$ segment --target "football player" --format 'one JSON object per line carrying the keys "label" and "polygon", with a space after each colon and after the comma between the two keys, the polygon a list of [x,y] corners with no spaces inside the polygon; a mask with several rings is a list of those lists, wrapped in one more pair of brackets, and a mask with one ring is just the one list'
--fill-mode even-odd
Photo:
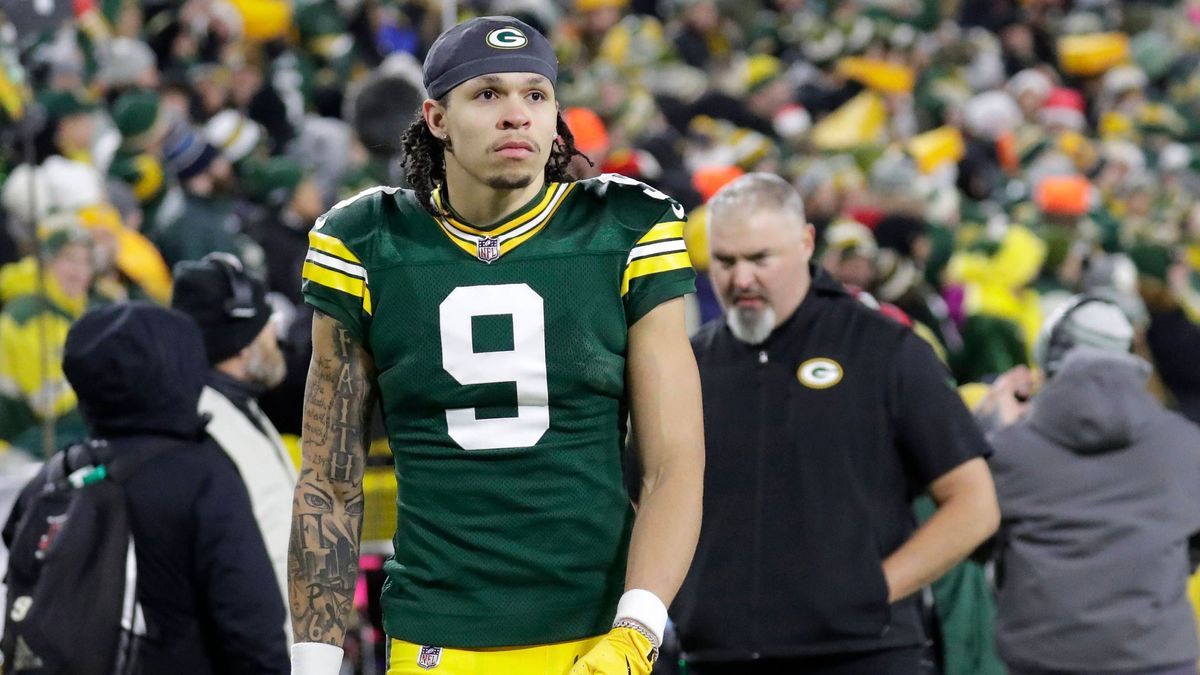
{"label": "football player", "polygon": [[[317,311],[304,414],[303,462],[294,500],[289,572],[295,635],[294,674],[338,674],[357,576],[365,447],[372,408],[380,404],[399,480],[398,521],[382,599],[384,628],[389,638],[389,673],[633,675],[649,673],[662,638],[669,605],[689,566],[699,532],[703,474],[703,439],[698,375],[684,327],[683,295],[694,291],[694,273],[682,238],[684,209],[660,191],[616,174],[574,183],[565,171],[576,150],[555,99],[557,63],[549,42],[533,28],[511,17],[482,17],[451,28],[434,43],[423,66],[428,99],[404,139],[409,190],[378,186],[336,205],[313,226],[304,272],[304,297]],[[636,519],[622,481],[621,452],[630,415],[644,471]]]}

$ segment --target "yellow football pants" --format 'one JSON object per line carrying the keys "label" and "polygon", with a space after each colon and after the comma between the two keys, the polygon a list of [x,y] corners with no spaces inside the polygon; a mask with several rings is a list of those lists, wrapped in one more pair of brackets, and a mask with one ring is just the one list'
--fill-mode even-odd
{"label": "yellow football pants", "polygon": [[510,648],[461,649],[429,647],[391,638],[387,675],[567,675],[574,663],[603,639],[603,635],[575,641]]}

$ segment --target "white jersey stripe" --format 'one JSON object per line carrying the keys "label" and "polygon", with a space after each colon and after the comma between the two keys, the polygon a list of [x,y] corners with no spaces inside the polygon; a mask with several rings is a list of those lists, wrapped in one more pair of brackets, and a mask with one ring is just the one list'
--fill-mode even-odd
{"label": "white jersey stripe", "polygon": [[319,251],[309,249],[305,259],[326,267],[338,270],[348,275],[365,280],[366,278],[366,272],[364,268],[360,266],[352,264],[335,257],[327,255]]}
{"label": "white jersey stripe", "polygon": [[637,259],[665,253],[687,251],[686,243],[681,239],[677,240],[668,240],[635,247],[630,252],[627,263]]}

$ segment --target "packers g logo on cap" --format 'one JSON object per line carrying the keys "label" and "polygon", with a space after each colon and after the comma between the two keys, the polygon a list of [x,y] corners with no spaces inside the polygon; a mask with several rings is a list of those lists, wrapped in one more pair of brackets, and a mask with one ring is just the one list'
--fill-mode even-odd
{"label": "packers g logo on cap", "polygon": [[820,357],[807,360],[801,364],[797,371],[797,379],[806,386],[813,389],[825,389],[836,385],[843,378],[843,369],[835,360]]}
{"label": "packers g logo on cap", "polygon": [[489,46],[499,49],[517,49],[528,45],[528,40],[522,31],[514,27],[504,27],[489,32],[486,37],[486,41]]}

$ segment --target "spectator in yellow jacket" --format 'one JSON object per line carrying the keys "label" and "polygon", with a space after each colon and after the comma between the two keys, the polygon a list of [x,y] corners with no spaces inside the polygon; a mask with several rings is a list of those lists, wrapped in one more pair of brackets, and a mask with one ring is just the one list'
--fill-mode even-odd
{"label": "spectator in yellow jacket", "polygon": [[37,261],[30,257],[0,269],[0,295],[3,305],[0,315],[0,440],[39,456],[43,450],[42,426],[46,419],[53,419],[56,431],[55,446],[83,438],[85,432],[75,396],[62,372],[62,354],[68,329],[85,309],[94,272],[92,241],[73,215],[50,218],[40,237],[45,254],[44,297],[37,294]]}

